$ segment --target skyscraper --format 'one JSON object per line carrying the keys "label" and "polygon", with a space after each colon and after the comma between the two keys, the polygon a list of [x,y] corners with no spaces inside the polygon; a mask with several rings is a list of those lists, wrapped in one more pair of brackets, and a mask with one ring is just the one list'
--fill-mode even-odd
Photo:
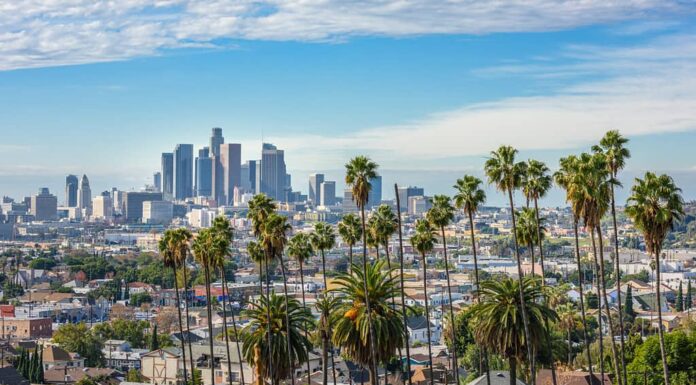
{"label": "skyscraper", "polygon": [[38,194],[31,197],[30,212],[35,218],[35,220],[55,220],[57,217],[57,197],[49,193],[49,189],[44,187],[40,189]]}
{"label": "skyscraper", "polygon": [[308,200],[312,201],[313,204],[317,205],[321,203],[320,186],[324,181],[325,175],[316,173],[309,176],[309,181]]}
{"label": "skyscraper", "polygon": [[87,176],[83,175],[81,180],[79,186],[77,197],[77,207],[85,211],[86,215],[91,215],[92,201],[91,190]]}
{"label": "skyscraper", "polygon": [[323,181],[320,186],[320,206],[334,206],[336,201],[336,181]]}
{"label": "skyscraper", "polygon": [[165,200],[171,200],[173,196],[173,181],[174,177],[173,173],[174,168],[173,163],[173,153],[162,153],[161,159],[162,177],[162,190],[163,196]]}
{"label": "skyscraper", "polygon": [[77,176],[73,175],[69,175],[66,177],[65,198],[65,206],[70,207],[77,207],[77,193],[79,184]]}
{"label": "skyscraper", "polygon": [[409,198],[416,196],[424,196],[424,189],[422,188],[409,186],[405,187],[400,186],[398,189],[399,199],[401,203],[401,211],[404,212],[408,211]]}
{"label": "skyscraper", "polygon": [[219,156],[220,152],[220,145],[224,143],[224,138],[222,135],[222,128],[217,127],[212,129],[212,134],[210,140],[210,156],[215,157]]}
{"label": "skyscraper", "polygon": [[284,201],[287,187],[286,165],[284,159],[284,150],[279,150],[273,144],[264,143],[262,147],[261,172],[260,191],[275,200]]}
{"label": "skyscraper", "polygon": [[193,196],[192,188],[193,184],[193,144],[177,144],[173,153],[173,175],[174,199],[181,200]]}
{"label": "skyscraper", "polygon": [[241,170],[240,174],[241,178],[241,186],[242,190],[246,193],[251,193],[255,192],[256,178],[256,160],[250,160],[241,165]]}
{"label": "skyscraper", "polygon": [[161,172],[155,172],[153,175],[153,185],[155,189],[157,192],[161,192],[161,179],[162,175]]}
{"label": "skyscraper", "polygon": [[209,147],[205,147],[200,149],[195,165],[196,176],[195,191],[196,196],[208,197],[212,195],[212,182],[213,160],[209,155]]}
{"label": "skyscraper", "polygon": [[375,176],[377,177],[370,179],[371,189],[368,195],[367,209],[380,205],[382,200],[382,176]]}
{"label": "skyscraper", "polygon": [[124,192],[124,202],[123,212],[126,222],[131,223],[138,223],[142,221],[143,217],[143,203],[146,201],[157,201],[162,200],[162,194],[153,192]]}
{"label": "skyscraper", "polygon": [[229,205],[233,204],[234,194],[234,187],[241,187],[241,144],[235,143],[228,143],[220,145],[219,164],[221,165],[222,173],[222,193],[223,199],[218,201],[219,204],[224,204]]}

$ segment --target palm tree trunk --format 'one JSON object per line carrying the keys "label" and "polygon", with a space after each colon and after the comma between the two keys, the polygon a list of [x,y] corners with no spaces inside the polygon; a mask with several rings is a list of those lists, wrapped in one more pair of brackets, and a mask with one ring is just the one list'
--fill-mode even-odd
{"label": "palm tree trunk", "polygon": [[[620,334],[620,345],[621,365],[623,373],[623,383],[626,385],[628,380],[625,357],[624,325],[621,295],[621,290],[620,269],[619,265],[620,261],[619,254],[618,231],[617,224],[614,185],[612,182],[611,187],[611,208],[614,231],[615,264],[616,285],[617,297]],[[615,174],[613,178],[617,178]]]}
{"label": "palm tree trunk", "polygon": [[[226,307],[227,302],[226,295],[226,280],[224,268],[224,263],[220,268],[220,272],[222,284],[222,298],[223,320],[223,335],[225,339],[226,350],[227,356],[228,378],[229,384],[232,385],[232,375],[231,357],[229,345],[229,340],[227,324]],[[241,356],[240,359],[241,362]]]}
{"label": "palm tree trunk", "polygon": [[523,274],[521,264],[521,259],[519,251],[519,247],[516,234],[516,224],[514,204],[511,188],[508,192],[509,202],[511,210],[511,214],[513,230],[513,235],[515,250],[515,254],[517,262],[519,286],[519,292],[525,336],[525,343],[528,357],[530,358],[530,364],[531,378],[530,385],[536,385],[535,380],[536,376],[535,369],[535,364],[532,351],[529,329],[529,325],[527,312],[524,298],[523,285]]}
{"label": "palm tree trunk", "polygon": [[[545,263],[543,249],[543,243],[541,233],[541,227],[538,204],[538,198],[534,197],[534,207],[537,226],[536,225],[539,254],[541,273],[541,278],[542,292],[545,285]],[[544,323],[547,331],[546,336],[546,340],[547,348],[551,354],[551,359],[550,366],[551,364],[552,384],[557,385],[557,381],[555,361],[553,358],[553,352],[552,348],[550,330],[549,328],[548,317],[544,314]],[[547,301],[546,295],[544,296],[545,303]]]}
{"label": "palm tree trunk", "polygon": [[271,334],[271,328],[270,321],[271,323],[270,302],[270,260],[266,254],[265,258],[266,288],[266,298],[267,304],[266,308],[267,312],[267,319],[269,323],[267,333],[266,331],[267,342],[267,346],[268,364],[271,382],[272,384],[276,383],[273,367],[273,358]]}
{"label": "palm tree trunk", "polygon": [[[470,224],[470,234],[472,245],[472,251],[474,259],[474,264],[475,282],[476,288],[478,291],[480,282],[479,279],[479,273],[477,255],[475,237],[473,215],[472,211],[468,211],[469,220]],[[482,347],[482,358],[483,364],[486,374],[487,385],[490,385],[490,372],[488,364],[488,354],[485,348],[486,347]],[[476,300],[477,304],[479,301],[478,296],[477,294]]]}
{"label": "palm tree trunk", "polygon": [[[195,371],[194,358],[192,352],[190,325],[189,309],[188,294],[188,284],[187,269],[185,259],[183,265],[184,290],[185,308],[186,317],[187,339],[191,372],[191,378],[193,378]],[[183,334],[182,337],[183,340]]]}
{"label": "palm tree trunk", "polygon": [[349,263],[350,275],[354,274],[353,273],[353,244],[349,244]]}
{"label": "palm tree trunk", "polygon": [[658,249],[655,253],[655,258],[656,264],[655,268],[656,276],[656,296],[658,315],[658,331],[660,344],[661,356],[663,367],[664,385],[670,385],[669,376],[669,370],[667,365],[666,352],[663,329],[662,314],[661,301],[660,290],[661,282],[660,269],[661,271],[659,256],[660,250]]}
{"label": "palm tree trunk", "polygon": [[172,264],[172,269],[174,273],[174,280],[176,296],[176,305],[178,314],[179,328],[181,339],[181,345],[183,362],[184,376],[184,383],[187,383],[188,379],[188,374],[186,364],[186,357],[185,344],[183,334],[183,328],[182,315],[180,305],[180,298],[178,285],[178,281],[176,278],[176,264]]}
{"label": "palm tree trunk", "polygon": [[407,319],[405,299],[404,288],[404,269],[403,246],[402,228],[401,219],[400,203],[398,191],[398,187],[395,183],[395,193],[396,199],[399,240],[399,250],[400,272],[400,283],[402,306],[402,314],[404,321],[404,334],[406,351],[407,367],[407,384],[411,385],[411,373],[410,350],[407,323]]}
{"label": "palm tree trunk", "polygon": [[[329,339],[330,331],[328,329],[328,325],[324,325],[327,326],[322,332],[322,339],[324,339],[323,348],[324,350],[331,348],[331,352],[330,356],[332,365],[332,373],[334,384],[336,384],[336,373],[334,357],[333,350],[330,345],[331,345]],[[328,288],[326,276],[325,254],[323,249],[320,249],[320,251],[322,262],[322,268],[324,288],[324,297],[328,296]],[[328,370],[326,366],[328,365],[327,361],[324,361],[324,374],[323,372],[324,380],[324,385],[326,385],[328,381]],[[327,314],[323,314],[324,319],[328,322],[329,316],[328,312]],[[326,351],[323,353],[326,354]],[[329,309],[325,309],[324,311]]]}
{"label": "palm tree trunk", "polygon": [[517,374],[516,372],[517,368],[517,364],[516,359],[512,356],[511,355],[508,359],[509,366],[510,370],[510,380],[509,384],[512,385],[517,385]]}
{"label": "palm tree trunk", "polygon": [[441,233],[443,244],[443,248],[445,264],[445,268],[449,303],[449,311],[452,333],[452,368],[454,372],[455,384],[459,385],[459,379],[457,355],[457,343],[455,323],[453,310],[453,306],[451,288],[449,269],[449,264],[448,260],[446,239],[444,230],[444,226],[441,226]]}
{"label": "palm tree trunk", "polygon": [[[235,318],[234,311],[232,311],[231,314],[236,345],[237,353],[239,358],[239,362],[240,376],[241,385],[245,385],[244,371],[243,362],[243,358],[240,346],[239,340],[239,336],[238,332]],[[223,284],[229,298],[229,289],[225,279],[223,279]]]}
{"label": "palm tree trunk", "polygon": [[210,266],[205,265],[204,268],[205,279],[205,283],[207,294],[207,299],[206,303],[208,320],[209,336],[209,343],[210,353],[209,366],[211,373],[211,384],[215,385],[215,370],[214,357],[213,336],[212,313],[212,304],[211,285],[211,281]]}
{"label": "palm tree trunk", "polygon": [[[390,259],[390,256],[387,243],[384,246],[386,259],[389,271],[390,271],[390,278],[392,275],[392,267]],[[397,353],[399,357],[399,362],[401,362],[402,356],[402,351],[400,346],[397,346]],[[395,300],[393,297],[391,298],[392,308],[396,309]],[[400,364],[399,368],[399,372],[403,371],[401,370],[402,366]],[[387,378],[385,371],[385,383]]]}
{"label": "palm tree trunk", "polygon": [[599,351],[600,359],[599,357],[600,373],[600,381],[604,381],[605,372],[604,363],[604,350],[602,324],[602,314],[601,316],[602,308],[601,304],[602,298],[601,293],[600,282],[598,276],[598,258],[594,231],[590,228],[591,239],[593,251],[594,263],[595,264],[594,269],[595,273],[593,274],[596,288],[596,292],[598,303],[598,318],[599,340]]}
{"label": "palm tree trunk", "polygon": [[427,341],[429,361],[430,375],[430,385],[434,385],[433,362],[432,350],[431,343],[431,331],[429,315],[429,310],[427,290],[427,264],[426,257],[425,253],[422,253],[423,275],[423,283],[425,307],[425,314],[427,330]]}
{"label": "palm tree trunk", "polygon": [[279,259],[280,261],[284,287],[285,301],[286,335],[287,351],[290,371],[291,373],[291,385],[295,385],[295,374],[294,355],[294,351],[292,348],[290,330],[289,303],[287,285],[287,280],[285,268],[283,260],[282,261],[282,254]]}
{"label": "palm tree trunk", "polygon": [[375,349],[376,345],[374,326],[372,322],[372,318],[368,287],[367,282],[367,249],[366,228],[365,211],[364,204],[360,204],[363,245],[363,271],[364,277],[363,281],[365,296],[366,311],[368,316],[369,330],[371,361],[372,367],[370,372],[371,376],[370,380],[372,385],[377,385],[377,358]]}
{"label": "palm tree trunk", "polygon": [[[299,263],[300,269],[301,290],[302,296],[302,300],[303,308],[307,309],[306,308],[306,302],[304,285],[303,270],[303,263],[301,259],[300,259]],[[307,385],[311,385],[311,373],[310,360],[308,359],[306,365],[307,363]],[[308,338],[308,332],[306,322],[304,326],[305,330],[305,338]]]}
{"label": "palm tree trunk", "polygon": [[620,357],[616,345],[614,337],[616,333],[614,327],[610,312],[607,293],[606,291],[604,261],[603,244],[601,226],[598,224],[596,229],[598,238],[598,244],[600,260],[600,274],[602,293],[604,301],[604,305],[608,320],[609,328],[611,335],[611,342],[612,354],[614,362],[614,370],[619,384],[622,384],[622,372],[619,367],[620,363]]}

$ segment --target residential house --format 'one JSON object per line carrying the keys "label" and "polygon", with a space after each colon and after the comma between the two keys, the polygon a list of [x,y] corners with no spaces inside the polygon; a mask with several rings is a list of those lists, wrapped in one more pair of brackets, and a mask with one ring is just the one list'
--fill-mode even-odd
{"label": "residential house", "polygon": [[71,353],[55,345],[45,346],[43,350],[43,361],[44,371],[58,367],[63,368],[85,368],[85,359],[76,353]]}
{"label": "residential house", "polygon": [[[407,326],[409,337],[409,344],[413,345],[415,342],[423,343],[428,343],[427,330],[428,321],[425,316],[415,316],[407,318]],[[438,343],[441,336],[441,331],[440,326],[435,325],[430,321],[431,337],[430,339],[431,343]]]}

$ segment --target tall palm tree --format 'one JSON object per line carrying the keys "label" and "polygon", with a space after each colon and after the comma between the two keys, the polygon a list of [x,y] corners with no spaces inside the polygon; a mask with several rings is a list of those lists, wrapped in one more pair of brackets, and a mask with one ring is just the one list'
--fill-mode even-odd
{"label": "tall palm tree", "polygon": [[[626,160],[630,157],[630,152],[625,146],[629,141],[616,130],[609,130],[600,141],[599,146],[593,146],[593,151],[597,153],[603,153],[607,161],[607,166],[613,179],[617,179],[619,171],[625,167]],[[615,274],[616,278],[617,303],[621,304],[621,290],[619,248],[614,184],[611,184],[611,211],[614,233]],[[624,333],[620,333],[620,347],[623,372],[624,384],[627,382],[627,374],[626,370]],[[620,305],[618,310],[619,320],[619,330],[624,331],[623,310]]]}
{"label": "tall palm tree", "polygon": [[409,343],[407,317],[407,309],[404,291],[404,268],[403,245],[403,238],[401,220],[401,209],[400,200],[398,192],[398,186],[395,182],[394,187],[396,201],[397,227],[399,238],[399,263],[400,267],[399,271],[400,291],[402,305],[401,308],[403,320],[404,339],[404,343],[406,350],[406,362],[407,384],[411,385],[411,360]]}
{"label": "tall palm tree", "polygon": [[665,384],[670,385],[662,323],[662,312],[660,292],[661,279],[660,274],[660,255],[664,239],[675,223],[684,216],[683,201],[680,190],[675,184],[672,178],[666,175],[657,175],[648,171],[642,179],[636,179],[626,206],[626,213],[633,221],[635,225],[643,234],[647,250],[655,256],[656,287],[656,295],[658,314],[658,329]]}
{"label": "tall palm tree", "polygon": [[[482,282],[479,291],[480,302],[474,305],[471,310],[474,325],[473,332],[476,342],[499,354],[508,359],[510,370],[510,385],[516,384],[516,372],[517,364],[523,361],[525,350],[535,350],[525,345],[541,346],[548,331],[544,325],[544,316],[550,320],[556,320],[557,316],[554,311],[542,303],[542,291],[534,276],[526,277],[521,281],[508,278],[497,280],[489,280]],[[523,332],[525,323],[523,319],[522,308],[527,308],[526,313],[529,317],[527,324],[530,338],[526,338]],[[518,298],[521,289],[523,294],[522,299]]]}
{"label": "tall palm tree", "polygon": [[590,348],[590,343],[587,331],[587,321],[584,300],[583,287],[584,283],[583,266],[580,254],[579,239],[579,223],[582,213],[582,206],[583,198],[581,194],[578,185],[581,181],[578,176],[579,170],[579,160],[575,155],[560,159],[560,169],[554,175],[554,179],[557,184],[566,191],[566,201],[570,203],[573,220],[576,262],[578,271],[580,309],[583,327],[583,337],[585,345],[589,370],[590,378],[594,378]]}
{"label": "tall palm tree", "polygon": [[[177,272],[178,267],[181,262],[179,259],[180,253],[178,252],[180,245],[181,238],[176,230],[166,230],[164,234],[161,238],[158,245],[159,251],[163,259],[165,267],[171,268],[176,278]],[[183,332],[183,322],[182,317],[180,296],[178,284],[178,280],[175,278],[174,280],[176,296],[176,305],[178,314],[179,328],[181,339],[181,346],[183,361],[184,382],[188,382],[188,374],[186,366],[186,350]],[[190,368],[193,372],[193,367]]]}
{"label": "tall palm tree", "polygon": [[537,220],[533,209],[529,208],[523,208],[516,213],[517,222],[516,231],[516,238],[519,243],[526,246],[529,250],[532,266],[532,275],[536,275],[535,267],[536,261],[534,251],[535,246],[539,243],[538,238],[539,236],[543,237],[545,229]]}
{"label": "tall palm tree", "polygon": [[437,231],[429,221],[425,220],[417,220],[415,226],[415,233],[410,240],[412,247],[420,253],[422,258],[423,278],[423,282],[425,314],[427,328],[428,350],[430,374],[430,384],[434,385],[433,364],[430,321],[429,312],[429,304],[427,290],[427,256],[433,249],[436,242],[436,237]]}
{"label": "tall palm tree", "polygon": [[[328,287],[326,273],[325,251],[333,248],[336,240],[333,228],[328,224],[324,222],[319,222],[315,224],[313,233],[311,233],[310,240],[312,247],[320,252],[322,264],[322,271],[324,287],[324,297],[328,297]],[[321,326],[321,332],[323,351],[323,356],[328,356],[327,351],[329,348],[329,342],[331,338],[331,332],[330,325],[323,323]],[[326,385],[328,382],[328,364],[327,360],[323,360],[323,384]],[[335,384],[336,381],[336,373],[334,359],[333,349],[331,349],[332,373]],[[328,323],[329,318],[329,314],[322,314],[323,320]],[[323,309],[327,311],[328,309]]]}
{"label": "tall palm tree", "polygon": [[[373,362],[388,362],[394,355],[398,348],[402,347],[404,343],[403,315],[389,303],[390,299],[399,295],[398,276],[386,268],[384,261],[378,261],[374,264],[370,265],[365,264],[366,270],[356,264],[353,269],[353,274],[342,273],[336,278],[334,291],[344,299],[339,306],[332,308],[337,318],[332,340],[334,344],[342,347],[347,357],[358,364],[369,367],[370,381],[373,383],[377,382],[377,369]],[[379,344],[371,344],[373,337]],[[367,307],[368,301],[371,305],[370,311]],[[370,328],[374,333],[370,337]],[[367,281],[367,290],[364,288]]]}
{"label": "tall palm tree", "polygon": [[360,241],[362,234],[362,230],[358,216],[349,213],[343,216],[341,220],[338,224],[338,232],[342,240],[349,246],[349,263],[350,269],[352,269],[353,263],[353,247]]}
{"label": "tall palm tree", "polygon": [[[521,186],[522,179],[526,167],[524,163],[516,162],[517,150],[510,146],[500,146],[497,150],[492,152],[490,158],[485,162],[484,169],[490,183],[495,184],[497,189],[502,192],[507,193],[510,206],[513,231],[512,230],[515,249],[515,256],[517,261],[519,285],[518,285],[521,307],[522,318],[524,326],[524,336],[528,342],[530,335],[526,306],[524,301],[523,284],[522,286],[523,274],[521,264],[521,259],[518,242],[516,236],[517,232],[516,227],[515,207],[513,197],[513,192]],[[527,357],[530,357],[531,384],[535,385],[536,374],[534,357],[532,353],[532,347],[530,343],[524,343],[527,350]]]}
{"label": "tall palm tree", "polygon": [[[606,163],[606,159],[601,155],[580,154],[580,170],[578,177],[582,179],[579,191],[583,197],[583,218],[586,226],[591,235],[592,246],[594,251],[595,265],[598,269],[598,281],[597,294],[601,304],[603,301],[611,336],[610,345],[612,352],[614,371],[620,385],[623,371],[619,368],[620,360],[614,337],[616,334],[609,306],[605,280],[605,268],[603,246],[603,239],[601,227],[601,219],[608,209],[610,198],[610,185],[617,182],[610,176]],[[597,236],[598,245],[595,244],[595,232]],[[599,316],[601,326],[601,305]]]}
{"label": "tall palm tree", "polygon": [[[304,307],[294,298],[290,299],[271,293],[268,297],[262,296],[258,303],[250,303],[250,309],[245,310],[243,314],[251,320],[242,331],[244,359],[255,368],[256,378],[256,385],[264,385],[266,378],[273,383],[279,383],[288,377],[294,370],[291,361],[301,364],[307,361],[312,344],[306,336],[307,332],[306,324],[310,327],[313,323],[313,317],[308,309]],[[269,355],[273,355],[273,371],[268,364],[270,360],[266,359]],[[270,346],[266,336],[272,335]],[[287,333],[287,337],[282,335]],[[289,356],[291,360],[285,358]]]}
{"label": "tall palm tree", "polygon": [[[287,217],[272,212],[266,219],[263,224],[261,232],[260,243],[265,252],[267,259],[267,263],[272,260],[278,260],[281,267],[283,278],[285,303],[285,307],[290,308],[288,303],[287,276],[285,266],[283,259],[283,253],[287,244],[287,233],[292,229],[291,225],[287,223]],[[294,369],[295,365],[294,357],[290,354],[286,357],[289,362],[291,380],[291,384],[294,385],[295,381],[295,373]],[[291,340],[290,321],[289,317],[286,321],[286,331],[287,345],[291,346]],[[286,311],[286,318],[291,316]]]}
{"label": "tall palm tree", "polygon": [[[228,334],[227,317],[227,304],[230,299],[229,294],[229,289],[227,283],[227,276],[225,268],[226,257],[230,256],[230,248],[232,244],[233,234],[232,226],[229,220],[223,216],[218,216],[213,220],[212,230],[218,239],[215,245],[214,253],[222,284],[222,298],[223,320],[224,327],[223,331],[226,347],[228,371],[229,375],[228,380],[232,385],[232,363],[229,344],[230,338]],[[239,365],[241,385],[245,384],[241,350],[237,336],[237,329],[234,312],[231,313],[236,345],[237,353],[240,358]]]}
{"label": "tall palm tree", "polygon": [[[287,252],[288,256],[298,262],[300,269],[300,275],[302,298],[302,306],[306,309],[306,303],[303,272],[304,262],[312,256],[313,250],[310,240],[310,236],[305,233],[297,233],[288,241]],[[307,360],[307,379],[308,385],[311,383],[311,370],[309,362]],[[308,338],[306,331],[306,337]]]}
{"label": "tall palm tree", "polygon": [[203,267],[204,278],[206,294],[207,298],[206,303],[207,316],[209,332],[209,347],[210,351],[209,366],[211,374],[211,383],[215,384],[215,364],[213,342],[214,337],[212,332],[213,328],[212,321],[212,311],[211,278],[216,266],[216,253],[213,251],[221,246],[217,244],[222,241],[215,234],[211,228],[200,230],[194,241],[192,247],[196,261]]}
{"label": "tall palm tree", "polygon": [[[435,195],[432,200],[432,207],[426,212],[426,219],[431,222],[434,226],[440,230],[441,239],[442,239],[448,297],[449,303],[449,322],[454,326],[454,317],[449,269],[449,261],[447,251],[447,246],[445,234],[445,227],[449,225],[454,219],[455,208],[452,205],[450,197],[443,195]],[[457,345],[456,328],[452,327],[452,369],[454,373],[455,383],[459,385],[459,379],[457,353]],[[443,311],[443,319],[446,318]]]}
{"label": "tall palm tree", "polygon": [[[357,156],[349,161],[345,166],[346,170],[345,182],[351,188],[352,198],[361,213],[361,219],[363,243],[363,255],[362,259],[363,271],[367,271],[367,237],[365,207],[368,201],[370,191],[372,187],[370,181],[377,177],[377,164],[364,156]],[[374,334],[374,326],[371,321],[372,313],[370,303],[370,295],[364,297],[367,310],[368,328],[371,343],[369,348],[373,349],[371,356],[373,359],[372,365],[373,365],[372,371],[376,373],[377,367],[376,340]],[[367,293],[368,289],[367,276],[365,276],[364,289]],[[378,385],[376,376],[371,379],[373,385]]]}
{"label": "tall palm tree", "polygon": [[557,324],[560,330],[565,332],[567,337],[567,348],[568,352],[567,357],[567,363],[568,367],[572,367],[572,332],[578,329],[577,311],[572,303],[564,303],[557,306],[556,310],[558,317],[558,322]]}
{"label": "tall palm tree", "polygon": [[[462,178],[458,179],[453,187],[457,190],[453,200],[457,208],[462,209],[469,219],[470,235],[472,247],[472,252],[474,260],[474,275],[476,288],[478,289],[480,284],[474,224],[473,217],[486,200],[486,196],[485,191],[481,188],[482,182],[480,179],[470,175],[464,175]],[[486,369],[487,383],[490,385],[490,374],[488,368],[488,357],[486,352],[482,353],[482,367]],[[478,303],[479,300],[477,295],[476,302]]]}

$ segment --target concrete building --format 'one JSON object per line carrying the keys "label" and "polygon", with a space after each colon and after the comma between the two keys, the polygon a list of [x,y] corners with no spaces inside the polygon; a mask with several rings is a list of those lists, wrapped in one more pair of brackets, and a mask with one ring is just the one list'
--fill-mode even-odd
{"label": "concrete building", "polygon": [[166,224],[172,221],[174,208],[173,202],[169,201],[156,200],[154,201],[144,201],[142,205],[142,222],[149,224]]}
{"label": "concrete building", "polygon": [[77,198],[77,207],[83,210],[84,214],[88,216],[91,215],[91,208],[92,199],[91,190],[87,176],[83,175],[79,185],[78,193]]}
{"label": "concrete building", "polygon": [[321,195],[320,191],[321,185],[324,181],[325,177],[324,174],[315,173],[310,175],[309,179],[308,200],[315,204],[315,205],[320,204],[321,200]]}
{"label": "concrete building", "polygon": [[2,338],[19,339],[27,339],[48,338],[52,338],[52,322],[51,318],[27,318],[3,317]]}
{"label": "concrete building", "polygon": [[234,188],[241,186],[241,144],[235,143],[227,143],[220,145],[219,162],[222,173],[221,177],[222,187],[220,199],[218,199],[218,204],[225,205],[232,205],[234,197]]}
{"label": "concrete building", "polygon": [[141,223],[143,219],[143,203],[147,201],[162,201],[162,193],[150,192],[126,192],[124,195],[124,203],[123,212],[126,222],[131,223]]}
{"label": "concrete building", "polygon": [[40,189],[38,194],[31,197],[30,209],[30,213],[34,216],[35,220],[45,221],[46,220],[57,220],[57,197],[49,193],[49,189],[44,187]]}
{"label": "concrete building", "polygon": [[201,197],[208,197],[212,196],[212,183],[213,161],[209,154],[209,147],[200,148],[195,164],[195,195]]}
{"label": "concrete building", "polygon": [[353,197],[352,190],[348,188],[346,188],[345,190],[344,188],[344,193],[342,203],[342,210],[345,212],[357,212],[358,208],[356,202],[354,202]]}
{"label": "concrete building", "polygon": [[409,207],[408,203],[410,197],[419,196],[424,196],[424,189],[417,187],[408,186],[406,187],[398,187],[398,192],[401,205],[401,211],[405,212],[408,211],[408,207]]}
{"label": "concrete building", "polygon": [[286,165],[284,159],[284,151],[269,143],[264,143],[262,147],[262,151],[260,183],[260,191],[274,200],[281,201],[285,201],[286,196],[286,192],[289,186],[287,186],[287,178]]}
{"label": "concrete building", "polygon": [[334,206],[336,202],[336,181],[323,181],[320,186],[320,205],[326,207],[330,206]]}
{"label": "concrete building", "polygon": [[113,216],[113,206],[111,196],[107,193],[106,195],[102,194],[94,198],[92,202],[93,210],[92,217],[96,219],[110,220]]}
{"label": "concrete building", "polygon": [[162,153],[161,159],[162,189],[163,196],[165,200],[171,200],[173,196],[173,181],[174,177],[173,174],[174,170],[173,161],[173,153]]}
{"label": "concrete building", "polygon": [[177,144],[173,153],[173,186],[174,190],[173,195],[176,200],[182,200],[186,198],[193,197],[193,144]]}
{"label": "concrete building", "polygon": [[241,179],[240,186],[244,192],[249,193],[254,193],[256,186],[256,173],[257,166],[255,160],[250,160],[241,165],[240,171],[240,175]]}
{"label": "concrete building", "polygon": [[429,197],[421,196],[412,196],[408,198],[408,215],[423,215],[432,205]]}
{"label": "concrete building", "polygon": [[66,177],[65,198],[65,207],[77,207],[77,194],[79,183],[78,179],[76,175],[69,175]]}
{"label": "concrete building", "polygon": [[153,185],[156,192],[161,192],[162,184],[162,176],[161,172],[155,172],[153,175]]}

